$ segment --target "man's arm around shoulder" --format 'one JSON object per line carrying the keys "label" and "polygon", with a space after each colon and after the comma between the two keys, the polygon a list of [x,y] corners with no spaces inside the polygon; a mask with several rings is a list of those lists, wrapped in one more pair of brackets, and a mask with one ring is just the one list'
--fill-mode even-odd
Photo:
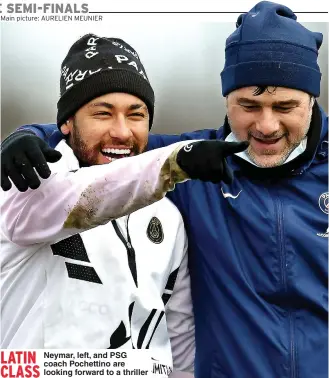
{"label": "man's arm around shoulder", "polygon": [[148,144],[147,146],[147,150],[151,150],[167,146],[171,144],[176,143],[180,141],[197,140],[209,140],[216,139],[217,130],[213,129],[204,129],[186,133],[172,135],[166,134],[149,134]]}

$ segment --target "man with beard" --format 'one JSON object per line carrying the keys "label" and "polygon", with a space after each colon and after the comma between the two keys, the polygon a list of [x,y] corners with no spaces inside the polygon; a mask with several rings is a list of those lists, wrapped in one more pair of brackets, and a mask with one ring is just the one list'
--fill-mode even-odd
{"label": "man with beard", "polygon": [[[185,149],[191,154],[199,153],[200,159],[195,161],[194,169],[202,163],[202,144],[196,144],[193,139],[204,139],[212,141],[249,141],[248,149],[226,159],[228,167],[234,172],[234,182],[217,184],[191,180],[179,185],[167,195],[176,205],[182,214],[186,225],[189,243],[189,261],[196,330],[195,376],[199,378],[221,377],[240,378],[276,378],[280,377],[323,378],[328,376],[327,304],[328,264],[328,117],[315,100],[320,94],[321,73],[317,63],[318,51],[322,43],[322,34],[310,31],[297,22],[297,17],[288,7],[279,4],[263,1],[254,6],[249,12],[238,17],[235,31],[228,37],[225,52],[225,66],[221,74],[223,95],[226,99],[227,115],[223,126],[217,130],[203,130],[178,136],[162,135],[150,135],[148,148],[153,149],[183,140],[192,141]],[[13,154],[28,136],[16,134],[17,140],[6,150],[6,158],[11,164]],[[190,177],[196,178],[180,152],[176,161]],[[44,137],[51,130],[38,126],[26,127]],[[36,148],[38,139],[34,136],[29,146]]]}
{"label": "man with beard", "polygon": [[[150,349],[154,360],[154,371],[164,375],[169,374],[174,366],[178,370],[192,371],[194,359],[194,329],[186,251],[187,242],[181,215],[173,204],[163,196],[178,183],[189,178],[176,163],[176,158],[187,142],[181,142],[158,151],[141,154],[147,145],[148,133],[152,124],[154,108],[154,94],[136,50],[120,39],[104,38],[87,34],[74,43],[63,62],[61,76],[61,97],[58,103],[57,124],[65,138],[50,152],[52,161],[51,176],[34,191],[21,192],[14,188],[2,194],[1,241],[1,347],[13,349],[123,348]],[[245,149],[244,143],[203,142],[210,147],[205,153],[218,164],[222,150],[224,155]],[[231,181],[229,173],[222,164],[209,178],[217,181],[223,177]],[[29,178],[29,163],[27,159],[21,164],[25,178]],[[154,180],[154,173],[159,171],[158,179]],[[31,158],[35,151],[30,149]]]}

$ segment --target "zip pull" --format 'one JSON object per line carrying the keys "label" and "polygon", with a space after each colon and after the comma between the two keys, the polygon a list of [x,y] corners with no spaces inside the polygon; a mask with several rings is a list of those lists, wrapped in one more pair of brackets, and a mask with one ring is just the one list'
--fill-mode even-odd
{"label": "zip pull", "polygon": [[117,224],[116,220],[112,220],[112,224],[117,235],[120,239],[124,245],[126,249],[128,257],[128,264],[135,283],[137,288],[138,284],[137,279],[137,271],[136,260],[135,251],[131,243],[131,241],[128,228],[128,223],[129,217],[128,215],[126,227],[127,229],[127,238],[128,240],[125,239],[120,230]]}

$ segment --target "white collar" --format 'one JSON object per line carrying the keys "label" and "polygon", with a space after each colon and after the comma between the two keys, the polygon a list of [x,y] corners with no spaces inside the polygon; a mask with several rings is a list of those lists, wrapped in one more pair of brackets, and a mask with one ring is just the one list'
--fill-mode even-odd
{"label": "white collar", "polygon": [[[305,137],[297,147],[292,151],[283,164],[285,164],[290,161],[292,160],[304,152],[306,148],[307,144],[307,137]],[[244,152],[237,153],[234,155],[238,156],[243,159],[256,166],[257,166],[250,158],[246,151],[242,151]],[[226,137],[225,141],[232,142],[238,142],[238,141],[234,134],[232,132]]]}

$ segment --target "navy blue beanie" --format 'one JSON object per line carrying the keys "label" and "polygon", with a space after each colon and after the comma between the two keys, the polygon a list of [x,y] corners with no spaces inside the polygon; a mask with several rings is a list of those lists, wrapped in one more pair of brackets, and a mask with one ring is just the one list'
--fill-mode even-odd
{"label": "navy blue beanie", "polygon": [[221,74],[223,96],[227,95],[232,91],[239,88],[251,86],[278,86],[301,90],[317,97],[320,93],[321,72],[317,63],[318,51],[322,43],[323,35],[309,30],[296,21],[296,15],[287,7],[273,2],[261,1],[247,13],[239,16],[236,25],[237,29],[227,38],[225,53],[225,67]]}

